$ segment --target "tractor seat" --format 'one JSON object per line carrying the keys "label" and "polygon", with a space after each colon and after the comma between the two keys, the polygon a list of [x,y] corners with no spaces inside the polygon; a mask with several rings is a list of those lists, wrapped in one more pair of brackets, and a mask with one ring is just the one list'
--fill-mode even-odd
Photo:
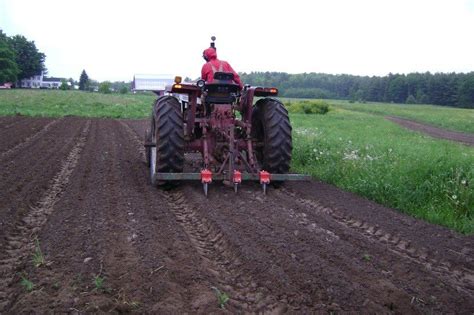
{"label": "tractor seat", "polygon": [[232,83],[221,83],[214,82],[206,84],[205,89],[207,93],[205,100],[206,103],[223,104],[227,104],[232,103],[236,101],[236,95],[239,93],[240,89],[239,85]]}

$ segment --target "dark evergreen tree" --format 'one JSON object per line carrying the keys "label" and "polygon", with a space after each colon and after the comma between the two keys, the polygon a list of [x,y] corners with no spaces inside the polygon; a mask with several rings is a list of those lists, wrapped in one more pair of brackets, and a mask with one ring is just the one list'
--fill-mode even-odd
{"label": "dark evergreen tree", "polygon": [[83,70],[80,76],[79,83],[79,90],[85,91],[89,89],[90,81],[89,83],[89,78],[85,70]]}
{"label": "dark evergreen tree", "polygon": [[474,72],[472,72],[464,76],[464,80],[460,83],[459,90],[459,96],[458,105],[463,107],[474,108]]}

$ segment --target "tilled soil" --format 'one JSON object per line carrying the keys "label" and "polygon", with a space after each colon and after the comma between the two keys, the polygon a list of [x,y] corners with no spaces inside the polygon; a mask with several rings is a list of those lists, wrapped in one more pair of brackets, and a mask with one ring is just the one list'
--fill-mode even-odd
{"label": "tilled soil", "polygon": [[[185,183],[169,191],[150,187],[141,138],[149,121],[137,121],[67,118],[55,120],[18,117],[0,121],[1,202],[0,213],[0,313],[88,313],[92,312],[183,313],[325,313],[329,312],[378,313],[448,313],[471,314],[474,310],[474,239],[412,218],[326,184],[315,182],[288,183],[279,189],[271,188],[265,196],[257,183],[245,183],[236,195],[231,188],[218,183],[212,183],[207,199],[198,183]],[[218,291],[230,297],[223,310],[218,306]],[[35,285],[28,289],[26,280]]]}
{"label": "tilled soil", "polygon": [[462,143],[470,146],[474,146],[474,134],[465,133],[447,130],[430,125],[403,118],[392,116],[388,116],[385,118],[406,128],[424,133],[432,137],[454,141]]}

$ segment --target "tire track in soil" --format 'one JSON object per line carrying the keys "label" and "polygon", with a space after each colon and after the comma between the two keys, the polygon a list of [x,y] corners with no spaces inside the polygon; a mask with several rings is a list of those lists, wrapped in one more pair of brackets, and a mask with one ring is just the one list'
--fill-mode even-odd
{"label": "tire track in soil", "polygon": [[[252,263],[253,268],[260,271],[252,275],[262,283],[269,283],[275,279],[280,279],[270,289],[275,296],[288,301],[288,307],[297,311],[311,310],[377,312],[375,313],[398,312],[422,313],[434,311],[445,312],[449,310],[465,311],[474,304],[468,300],[470,295],[445,285],[435,276],[416,263],[402,259],[397,255],[387,250],[385,245],[366,240],[362,235],[336,222],[328,215],[320,212],[315,216],[312,208],[294,201],[294,197],[271,190],[268,197],[258,194],[258,188],[250,188],[243,186],[239,193],[239,197],[233,197],[233,193],[226,192],[226,188],[217,186],[210,191],[211,206],[204,212],[224,231]],[[370,254],[368,261],[363,259],[366,254]]]}
{"label": "tire track in soil", "polygon": [[[326,214],[345,227],[358,233],[370,240],[385,245],[393,253],[403,258],[416,263],[424,267],[424,268],[443,280],[457,290],[462,291],[470,296],[474,296],[474,274],[473,270],[466,268],[457,269],[449,262],[438,258],[434,256],[425,248],[417,248],[410,240],[398,235],[393,235],[383,230],[383,228],[373,225],[366,221],[353,218],[345,215],[341,212],[334,208],[327,207],[314,200],[304,198],[284,188],[277,193],[286,197],[290,196],[303,207],[311,209],[318,213]],[[463,255],[465,260],[469,262],[469,257]]]}
{"label": "tire track in soil", "polygon": [[39,139],[45,135],[52,127],[60,123],[64,118],[60,118],[52,121],[45,126],[40,130],[32,135],[29,136],[21,142],[13,147],[5,151],[0,154],[0,161],[10,157],[12,155],[17,151],[28,146],[33,142],[38,139]]}
{"label": "tire track in soil", "polygon": [[[437,278],[444,282],[439,274],[427,270],[436,258],[423,247],[416,246],[406,238],[402,238],[395,233],[391,235],[387,232],[380,230],[379,225],[370,224],[364,220],[358,220],[345,216],[345,225],[336,220],[340,214],[332,207],[328,207],[321,204],[313,205],[305,199],[294,201],[298,197],[300,186],[296,185],[298,189],[290,196],[285,189],[270,196],[269,202],[277,212],[281,210],[309,232],[315,234],[328,243],[335,243],[335,248],[340,248],[340,254],[331,253],[331,248],[325,253],[320,253],[322,258],[327,261],[340,261],[339,268],[346,269],[348,280],[363,283],[380,283],[374,288],[364,288],[364,295],[369,294],[369,299],[361,300],[359,304],[353,305],[352,311],[361,305],[366,307],[360,309],[371,309],[389,313],[391,305],[390,298],[395,301],[394,306],[410,312],[429,312],[434,309],[447,311],[442,302],[450,303],[466,301],[466,296],[472,296],[468,291],[456,285],[445,294],[439,297],[440,301],[432,301],[429,294],[443,294],[436,284]],[[217,223],[221,230],[231,237],[229,242],[248,252],[248,245],[237,242],[234,234],[238,229],[231,231],[228,223],[235,221],[233,214],[225,213],[221,216],[231,215],[234,220],[228,221],[219,219],[215,217],[209,218],[208,214],[214,213],[209,209],[198,211],[205,218]],[[351,267],[352,263],[356,266],[362,263],[355,258],[351,264],[351,256],[362,257],[364,251],[376,257],[377,262],[366,264],[374,266],[366,270],[362,267]],[[392,252],[393,248],[399,249],[406,247],[409,254],[415,248],[420,262],[427,258],[427,264],[412,261],[412,257],[401,259],[407,262],[401,263],[399,253]],[[246,201],[242,205],[243,209],[261,206],[259,194],[254,192],[242,197]],[[441,258],[433,269],[439,268],[443,269],[447,275],[452,271],[446,268],[454,269],[455,274],[467,270],[462,267],[458,268]],[[336,272],[327,271],[330,275],[321,277],[320,281],[326,282],[329,287],[334,286]],[[336,306],[320,304],[314,309],[341,310]],[[240,203],[231,197],[233,201],[227,202],[229,208],[240,208]],[[369,238],[363,234],[367,230],[383,240],[381,241]],[[468,252],[464,250],[458,254],[461,260],[469,261]],[[212,201],[217,204],[217,210],[221,211],[225,204],[215,199]],[[273,257],[282,267],[289,262]],[[255,279],[265,283],[265,276],[262,280],[261,274],[254,274]],[[463,293],[461,298],[454,298],[456,290]],[[260,240],[248,239],[246,243],[253,243],[259,244]],[[347,301],[357,299],[352,296],[344,303],[343,309],[347,309]],[[470,303],[460,305],[459,310],[465,310]],[[298,309],[296,304],[290,300],[288,306]],[[385,252],[388,242],[394,242],[393,246],[388,246],[389,254]],[[326,303],[325,299],[331,300],[331,296],[321,298],[321,303]],[[267,246],[274,247],[268,243],[262,243],[262,250]],[[469,279],[469,274],[462,281],[465,285]],[[380,308],[385,299],[387,304],[385,308]],[[302,298],[305,299],[304,294],[305,289],[301,288]],[[278,243],[282,241],[281,237],[273,240]],[[289,279],[298,280],[292,275],[288,275]],[[269,223],[260,220],[263,227]],[[278,290],[271,292],[280,297]],[[315,222],[314,216],[305,214],[318,214]],[[301,305],[301,298],[297,298],[297,303]],[[320,224],[317,219],[323,219],[324,223]],[[365,202],[365,207],[370,207],[369,203]],[[272,228],[268,233],[275,233]],[[347,245],[336,245],[342,242]],[[280,209],[281,204],[287,206]],[[217,194],[223,194],[221,189]],[[437,288],[429,289],[431,285]],[[382,231],[384,235],[377,235]],[[291,288],[284,289],[291,292]],[[343,200],[352,200],[347,197]],[[352,246],[353,253],[349,250]]]}
{"label": "tire track in soil", "polygon": [[36,235],[54,210],[55,205],[61,197],[69,182],[70,177],[76,166],[81,155],[82,150],[85,145],[91,122],[87,121],[86,125],[82,130],[77,142],[61,166],[59,173],[51,180],[49,188],[43,195],[36,205],[30,208],[30,212],[26,214],[13,232],[5,237],[7,241],[4,254],[0,261],[0,274],[5,275],[0,285],[0,300],[5,301],[0,304],[0,312],[9,304],[14,302],[15,298],[13,295],[14,291],[11,287],[12,283],[19,280],[18,276],[14,272],[19,269],[25,262],[27,256],[31,255],[35,247],[34,243]]}
{"label": "tire track in soil", "polygon": [[[216,280],[219,285],[218,288],[229,295],[228,307],[232,308],[232,312],[270,313],[275,314],[283,313],[286,309],[286,305],[276,300],[276,298],[270,295],[267,289],[259,286],[250,276],[244,274],[240,269],[241,257],[220,229],[207,219],[200,216],[188,202],[186,195],[192,195],[193,199],[202,197],[196,195],[194,191],[185,188],[184,191],[180,190],[168,192],[160,189],[156,193],[166,202],[167,207],[174,216],[176,221],[183,229],[192,245],[201,258],[205,268]],[[145,152],[142,141],[134,129],[122,122],[138,150],[143,162],[145,162]]]}
{"label": "tire track in soil", "polygon": [[[223,230],[218,228],[217,226],[224,227],[228,224],[222,222],[222,220],[218,220],[219,226],[213,223],[209,224],[208,215],[210,209],[214,207],[199,211],[196,209],[201,208],[201,204],[207,204],[208,200],[203,198],[200,193],[186,187],[182,190],[185,191],[184,196],[180,191],[176,200],[169,196],[168,203],[169,207],[175,207],[173,211],[186,232],[194,246],[200,251],[201,256],[205,257],[211,253],[215,252],[215,246],[212,242],[207,239],[210,235],[220,234]],[[300,289],[296,289],[300,284],[296,283],[303,283],[306,281],[301,276],[295,277],[295,274],[284,274],[282,278],[287,278],[286,281],[293,282],[292,286],[295,291],[292,292],[290,288],[287,287],[283,289],[283,292],[277,290],[276,292],[271,291],[279,297],[281,303],[272,312],[280,311],[289,307],[294,310],[300,310],[304,309],[309,310],[321,309],[334,310],[340,310],[339,306],[330,302],[331,298],[329,298],[329,304],[325,305],[323,300],[314,308],[301,308],[301,306],[311,302],[311,297],[304,293],[306,289],[302,289],[308,286],[304,285]],[[249,262],[247,258],[251,255],[237,255],[237,260],[240,264],[242,260],[246,261],[246,267],[238,266],[234,269],[236,274],[242,273],[241,268],[248,274],[255,284],[258,278],[258,283],[265,283],[270,286],[273,280],[283,275],[274,276],[272,280],[268,280],[272,276],[266,275],[267,266],[258,269],[262,270],[256,274],[252,272],[256,265],[261,265],[261,261],[251,261]],[[311,232],[317,232],[327,239],[333,240],[339,238],[333,232],[319,227],[312,223],[311,228]],[[248,254],[249,248],[251,252],[264,252],[265,250],[258,249],[251,245],[260,242],[260,240],[250,239],[244,244],[241,243],[236,247],[244,250],[244,252]],[[220,268],[216,267],[214,262],[218,262],[223,258],[216,257],[204,259],[208,262],[208,269],[219,277],[222,273],[226,273]],[[255,206],[255,201],[259,200],[258,193],[253,192],[250,196],[243,197],[247,202],[243,204],[244,211]],[[226,232],[226,236],[232,236],[231,239],[235,242],[228,241],[228,237],[225,238],[227,244],[237,244],[234,234],[238,235],[240,231],[238,229],[233,231],[229,230],[227,225]],[[375,310],[381,311],[382,310],[387,311],[387,309],[380,306],[374,305],[374,301],[366,300],[364,305],[370,306]],[[280,267],[280,271],[289,268],[285,265],[289,264],[288,260],[279,261]],[[389,283],[385,285],[380,284],[378,289],[394,290],[393,286]],[[289,211],[290,215],[296,215],[300,220],[299,213],[295,213],[291,208]],[[218,212],[225,203],[214,201],[217,202]],[[230,203],[226,209],[233,209],[236,205],[234,200],[234,204]],[[208,251],[204,252],[203,247],[202,243],[207,244]],[[274,308],[276,298],[268,299],[272,302]],[[362,283],[371,277],[359,279]],[[274,261],[275,257],[267,258],[268,261]],[[248,303],[243,302],[247,310],[249,309]],[[236,308],[239,309],[244,309],[240,303]],[[273,236],[275,232],[271,230],[267,232]],[[228,286],[229,292],[233,292],[233,288]],[[191,197],[189,200],[184,201],[181,199],[187,199],[185,196]],[[273,239],[277,242],[282,242],[282,239]],[[410,309],[415,310],[409,306],[404,308],[405,310]],[[231,214],[227,213],[227,215],[231,215],[233,219],[232,221],[237,221]],[[256,259],[261,259],[266,260],[261,256]],[[265,247],[270,245],[268,243],[262,246]],[[349,267],[350,265],[345,266],[341,266],[341,268]],[[279,207],[279,205],[275,205],[275,209]],[[244,220],[249,220],[250,216],[249,216]],[[225,280],[220,280],[220,282],[227,282]],[[243,294],[237,293],[237,297]],[[230,253],[236,252],[234,248],[234,251],[230,251]],[[391,295],[397,295],[397,293],[392,293]],[[299,273],[298,272],[293,269],[293,272]],[[356,281],[354,276],[352,281]],[[272,270],[275,266],[273,263]],[[192,203],[188,201],[196,201]],[[210,230],[215,232],[207,232]],[[332,272],[334,276],[336,272]],[[324,291],[322,287],[320,291]],[[269,297],[272,295],[267,293]],[[242,299],[238,302],[242,303]],[[374,278],[375,281],[379,279]],[[250,309],[254,311],[251,306]],[[209,219],[213,222],[213,219]]]}
{"label": "tire track in soil", "polygon": [[277,302],[276,298],[270,295],[267,289],[258,286],[251,276],[245,274],[240,270],[241,264],[241,258],[237,251],[226,238],[223,232],[215,225],[205,218],[199,216],[188,203],[186,199],[186,195],[193,192],[187,189],[186,192],[162,192],[160,193],[166,201],[169,207],[175,215],[177,221],[182,227],[188,236],[191,242],[203,259],[209,272],[215,276],[224,292],[229,294],[229,304],[233,306],[239,311],[262,313],[283,313],[286,309],[282,303]]}
{"label": "tire track in soil", "polygon": [[140,155],[141,159],[145,164],[146,160],[146,156],[145,149],[143,141],[135,130],[131,128],[128,124],[122,121],[119,121],[122,126],[135,144]]}
{"label": "tire track in soil", "polygon": [[[230,192],[225,198],[226,202],[221,202],[209,213],[233,238],[244,249],[252,267],[251,272],[262,283],[272,284],[271,291],[289,306],[292,312],[333,312],[364,309],[376,312],[388,312],[388,308],[384,307],[377,292],[381,288],[392,291],[391,295],[399,298],[401,293],[388,283],[386,284],[379,283],[377,288],[373,288],[367,283],[377,283],[377,277],[367,272],[366,268],[356,261],[360,255],[352,252],[346,247],[344,252],[339,252],[336,242],[340,238],[331,231],[311,224],[306,228],[301,228],[306,222],[290,199],[276,200],[273,195],[264,196],[256,184],[249,187],[242,187],[238,196]],[[227,187],[218,187],[216,194],[222,194]],[[232,214],[232,220],[220,219],[220,212],[224,218]]]}

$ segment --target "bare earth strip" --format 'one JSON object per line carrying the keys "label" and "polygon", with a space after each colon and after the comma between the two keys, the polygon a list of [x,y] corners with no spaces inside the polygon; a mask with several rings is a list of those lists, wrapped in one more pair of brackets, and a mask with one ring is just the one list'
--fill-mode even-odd
{"label": "bare earth strip", "polygon": [[14,117],[17,118],[15,125],[9,128],[0,128],[0,155],[16,146],[24,141],[29,137],[39,132],[47,125],[55,119],[49,118],[20,118]]}
{"label": "bare earth strip", "polygon": [[0,131],[2,131],[18,125],[24,122],[29,120],[30,119],[24,116],[3,116],[5,117],[0,117]]}
{"label": "bare earth strip", "polygon": [[54,205],[59,199],[65,187],[68,183],[72,172],[76,165],[86,140],[86,138],[90,125],[88,121],[75,145],[65,160],[62,164],[60,171],[52,180],[48,189],[39,201],[23,218],[16,228],[11,234],[6,236],[7,242],[4,253],[0,262],[0,272],[6,276],[1,283],[0,288],[0,297],[4,301],[0,306],[0,311],[13,300],[12,293],[8,290],[14,280],[18,280],[18,276],[14,272],[25,260],[32,253],[35,246],[36,235],[45,223],[48,217],[54,209]]}
{"label": "bare earth strip", "polygon": [[436,138],[444,139],[463,143],[464,145],[474,146],[474,134],[471,134],[453,131],[448,130],[417,122],[411,120],[392,116],[388,116],[385,118],[404,127],[412,130],[422,132]]}
{"label": "bare earth strip", "polygon": [[38,131],[27,137],[24,140],[8,150],[1,153],[0,156],[0,160],[6,159],[7,158],[11,155],[15,153],[15,151],[19,150],[28,146],[34,141],[37,139],[41,138],[50,128],[62,120],[63,119],[57,119],[59,120],[54,120],[50,122]]}
{"label": "bare earth strip", "polygon": [[[33,152],[45,151],[44,168],[37,166],[30,176],[25,172],[27,150],[23,147],[5,159],[7,165],[4,188],[11,193],[0,195],[0,202],[11,210],[0,209],[6,226],[19,226],[18,230],[8,229],[8,249],[2,257],[1,282],[6,284],[0,296],[4,313],[68,313],[126,312],[171,314],[178,313],[220,313],[214,287],[230,296],[225,306],[229,313],[420,313],[472,313],[474,309],[474,239],[412,218],[326,184],[313,181],[306,183],[288,183],[280,189],[270,189],[266,197],[256,183],[244,183],[237,194],[229,187],[214,182],[206,199],[199,183],[185,183],[170,191],[150,187],[145,163],[142,138],[149,121],[137,121],[93,119],[88,128],[87,119],[69,118],[30,144]],[[36,235],[48,264],[35,268],[26,253],[33,253],[32,236]],[[20,285],[20,274],[27,277],[36,285],[30,293]],[[27,183],[33,181],[45,186],[39,195]],[[21,215],[12,215],[15,208],[26,208]],[[22,253],[22,264],[14,260],[16,253]],[[25,204],[20,197],[35,196]],[[20,236],[12,245],[10,236]],[[9,158],[18,160],[15,168]],[[96,279],[102,279],[103,284],[98,287]],[[31,222],[41,222],[29,229]],[[62,131],[65,139],[56,138]],[[71,124],[79,131],[71,132]],[[68,171],[61,174],[64,164]]]}

